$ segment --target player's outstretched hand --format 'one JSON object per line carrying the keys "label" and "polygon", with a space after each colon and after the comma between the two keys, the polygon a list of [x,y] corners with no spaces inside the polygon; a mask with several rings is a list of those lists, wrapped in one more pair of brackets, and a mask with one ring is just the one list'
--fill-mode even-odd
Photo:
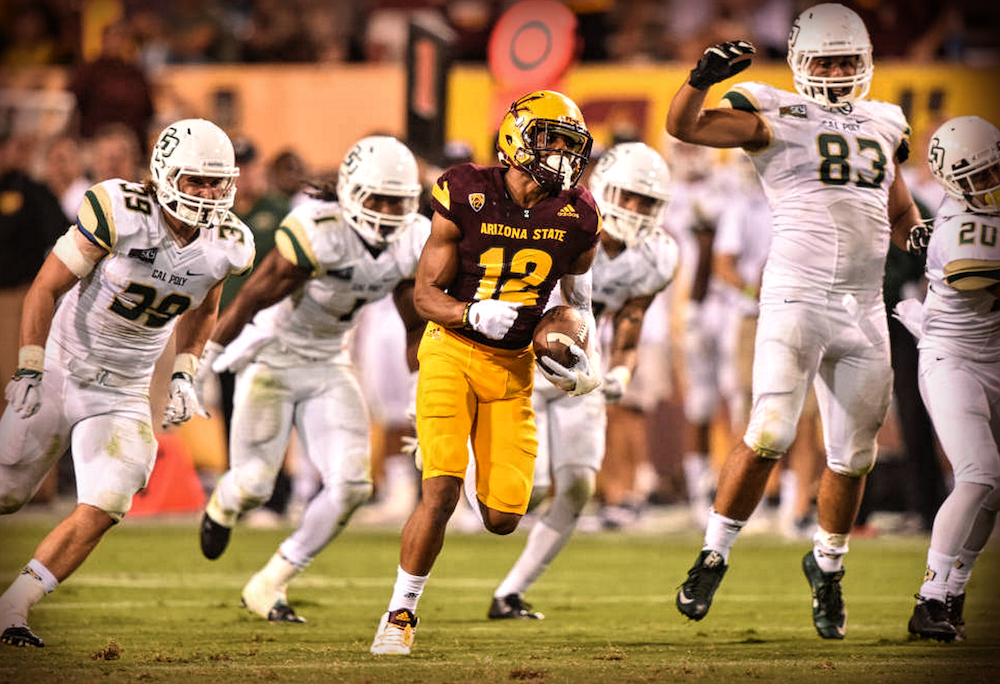
{"label": "player's outstretched hand", "polygon": [[750,66],[752,58],[756,51],[754,46],[750,42],[742,40],[737,40],[714,45],[707,48],[696,66],[690,73],[689,84],[699,90],[706,90],[713,85],[734,76]]}

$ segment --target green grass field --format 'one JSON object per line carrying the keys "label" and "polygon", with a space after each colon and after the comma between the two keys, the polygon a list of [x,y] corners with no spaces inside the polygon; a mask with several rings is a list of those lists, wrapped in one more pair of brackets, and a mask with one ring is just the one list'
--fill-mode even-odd
{"label": "green grass field", "polygon": [[[0,647],[0,682],[62,684],[77,682],[400,682],[530,682],[534,683],[703,682],[997,682],[1000,678],[1000,554],[995,543],[987,549],[970,584],[966,612],[969,641],[950,644],[908,640],[906,625],[921,578],[927,537],[905,537],[852,540],[844,585],[849,614],[847,639],[839,643],[819,639],[811,623],[809,590],[798,564],[809,544],[756,535],[740,539],[709,617],[697,624],[682,617],[673,605],[675,591],[700,548],[700,533],[579,533],[526,597],[548,616],[541,622],[497,622],[484,619],[493,589],[523,546],[525,531],[506,537],[450,533],[419,607],[421,622],[412,657],[379,659],[367,653],[376,625],[390,595],[398,554],[398,531],[349,528],[292,586],[289,598],[308,625],[270,625],[238,606],[241,587],[288,532],[239,528],[227,553],[215,563],[203,559],[197,546],[197,517],[169,520],[128,520],[111,532],[85,565],[32,611],[31,626],[48,644],[43,650]],[[57,518],[23,512],[0,520],[0,583],[4,588]]]}

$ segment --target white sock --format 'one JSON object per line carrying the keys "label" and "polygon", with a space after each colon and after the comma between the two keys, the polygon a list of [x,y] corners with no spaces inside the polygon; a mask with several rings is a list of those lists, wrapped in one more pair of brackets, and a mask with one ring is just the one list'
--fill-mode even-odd
{"label": "white sock", "polygon": [[290,581],[301,572],[302,568],[293,563],[280,551],[274,553],[259,574],[269,582],[280,594],[285,595],[287,591],[287,587]]}
{"label": "white sock", "polygon": [[494,592],[494,597],[504,597],[510,594],[523,595],[545,570],[551,561],[561,550],[572,535],[573,527],[563,531],[557,530],[540,520],[532,527],[524,550],[508,574]]}
{"label": "white sock", "polygon": [[831,533],[819,527],[814,535],[814,544],[813,553],[819,567],[824,573],[837,572],[843,568],[842,558],[849,550],[848,540],[849,534]]}
{"label": "white sock", "polygon": [[16,579],[0,597],[0,627],[7,627],[26,624],[28,612],[41,598],[55,589],[59,583],[55,576],[40,562],[35,559],[31,560],[21,571]]}
{"label": "white sock", "polygon": [[415,613],[420,596],[430,575],[418,576],[409,574],[400,567],[397,567],[397,577],[389,604],[389,611],[404,608]]}
{"label": "white sock", "polygon": [[689,501],[694,503],[707,496],[704,485],[709,467],[708,454],[698,452],[688,452],[682,458],[682,468],[685,479],[685,483]]}
{"label": "white sock", "polygon": [[927,563],[923,582],[919,592],[922,597],[927,600],[934,599],[944,602],[947,594],[948,576],[957,557],[943,554],[929,548],[927,559]]}
{"label": "white sock", "polygon": [[746,521],[739,521],[723,516],[713,509],[710,513],[705,535],[703,550],[715,550],[723,556],[724,561],[728,562],[729,553]]}
{"label": "white sock", "polygon": [[967,549],[962,549],[948,574],[947,581],[947,594],[954,596],[964,594],[966,585],[971,576],[974,564],[981,552],[971,552]]}

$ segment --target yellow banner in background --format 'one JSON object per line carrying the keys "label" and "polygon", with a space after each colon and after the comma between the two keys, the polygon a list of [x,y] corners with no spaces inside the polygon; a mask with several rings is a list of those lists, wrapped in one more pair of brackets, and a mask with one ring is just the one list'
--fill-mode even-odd
{"label": "yellow banner in background", "polygon": [[[560,83],[551,86],[569,96],[581,107],[587,124],[599,145],[608,146],[615,134],[631,133],[659,149],[664,135],[664,121],[672,96],[688,76],[689,68],[672,65],[638,65],[634,66],[582,66],[572,70]],[[895,64],[877,64],[869,98],[898,104],[905,110],[913,131],[914,158],[924,158],[924,138],[944,119],[962,115],[978,115],[1000,126],[1000,99],[990,93],[1000,81],[1000,69],[973,69],[950,66]],[[449,82],[448,138],[465,140],[471,144],[480,163],[495,163],[494,133],[510,102],[496,102],[495,86],[485,69],[459,66],[453,69]],[[757,81],[794,91],[790,68],[777,62],[771,65],[755,65],[732,80],[712,87],[706,100],[713,107],[729,86],[741,81]]]}

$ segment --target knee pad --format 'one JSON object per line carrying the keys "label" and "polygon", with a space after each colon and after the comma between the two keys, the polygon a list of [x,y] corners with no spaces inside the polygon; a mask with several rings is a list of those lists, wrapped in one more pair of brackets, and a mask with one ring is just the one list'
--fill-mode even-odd
{"label": "knee pad", "polygon": [[556,494],[554,499],[563,501],[569,509],[574,512],[574,516],[578,516],[589,501],[595,490],[596,474],[594,470],[588,467],[576,465],[568,465],[558,469],[555,473]]}
{"label": "knee pad", "polygon": [[780,458],[788,449],[795,439],[798,422],[786,413],[759,406],[753,412],[744,436],[744,441],[759,457],[776,459]]}
{"label": "knee pad", "polygon": [[367,502],[371,497],[373,490],[373,484],[368,482],[343,483],[343,516],[344,521],[360,506]]}
{"label": "knee pad", "polygon": [[858,478],[867,475],[874,467],[876,459],[876,452],[873,444],[871,449],[859,449],[846,457],[831,453],[827,454],[827,466],[834,472],[845,477]]}
{"label": "knee pad", "polygon": [[245,511],[265,503],[272,495],[277,475],[277,470],[270,468],[260,460],[255,460],[236,471],[234,480],[237,487],[241,510]]}

